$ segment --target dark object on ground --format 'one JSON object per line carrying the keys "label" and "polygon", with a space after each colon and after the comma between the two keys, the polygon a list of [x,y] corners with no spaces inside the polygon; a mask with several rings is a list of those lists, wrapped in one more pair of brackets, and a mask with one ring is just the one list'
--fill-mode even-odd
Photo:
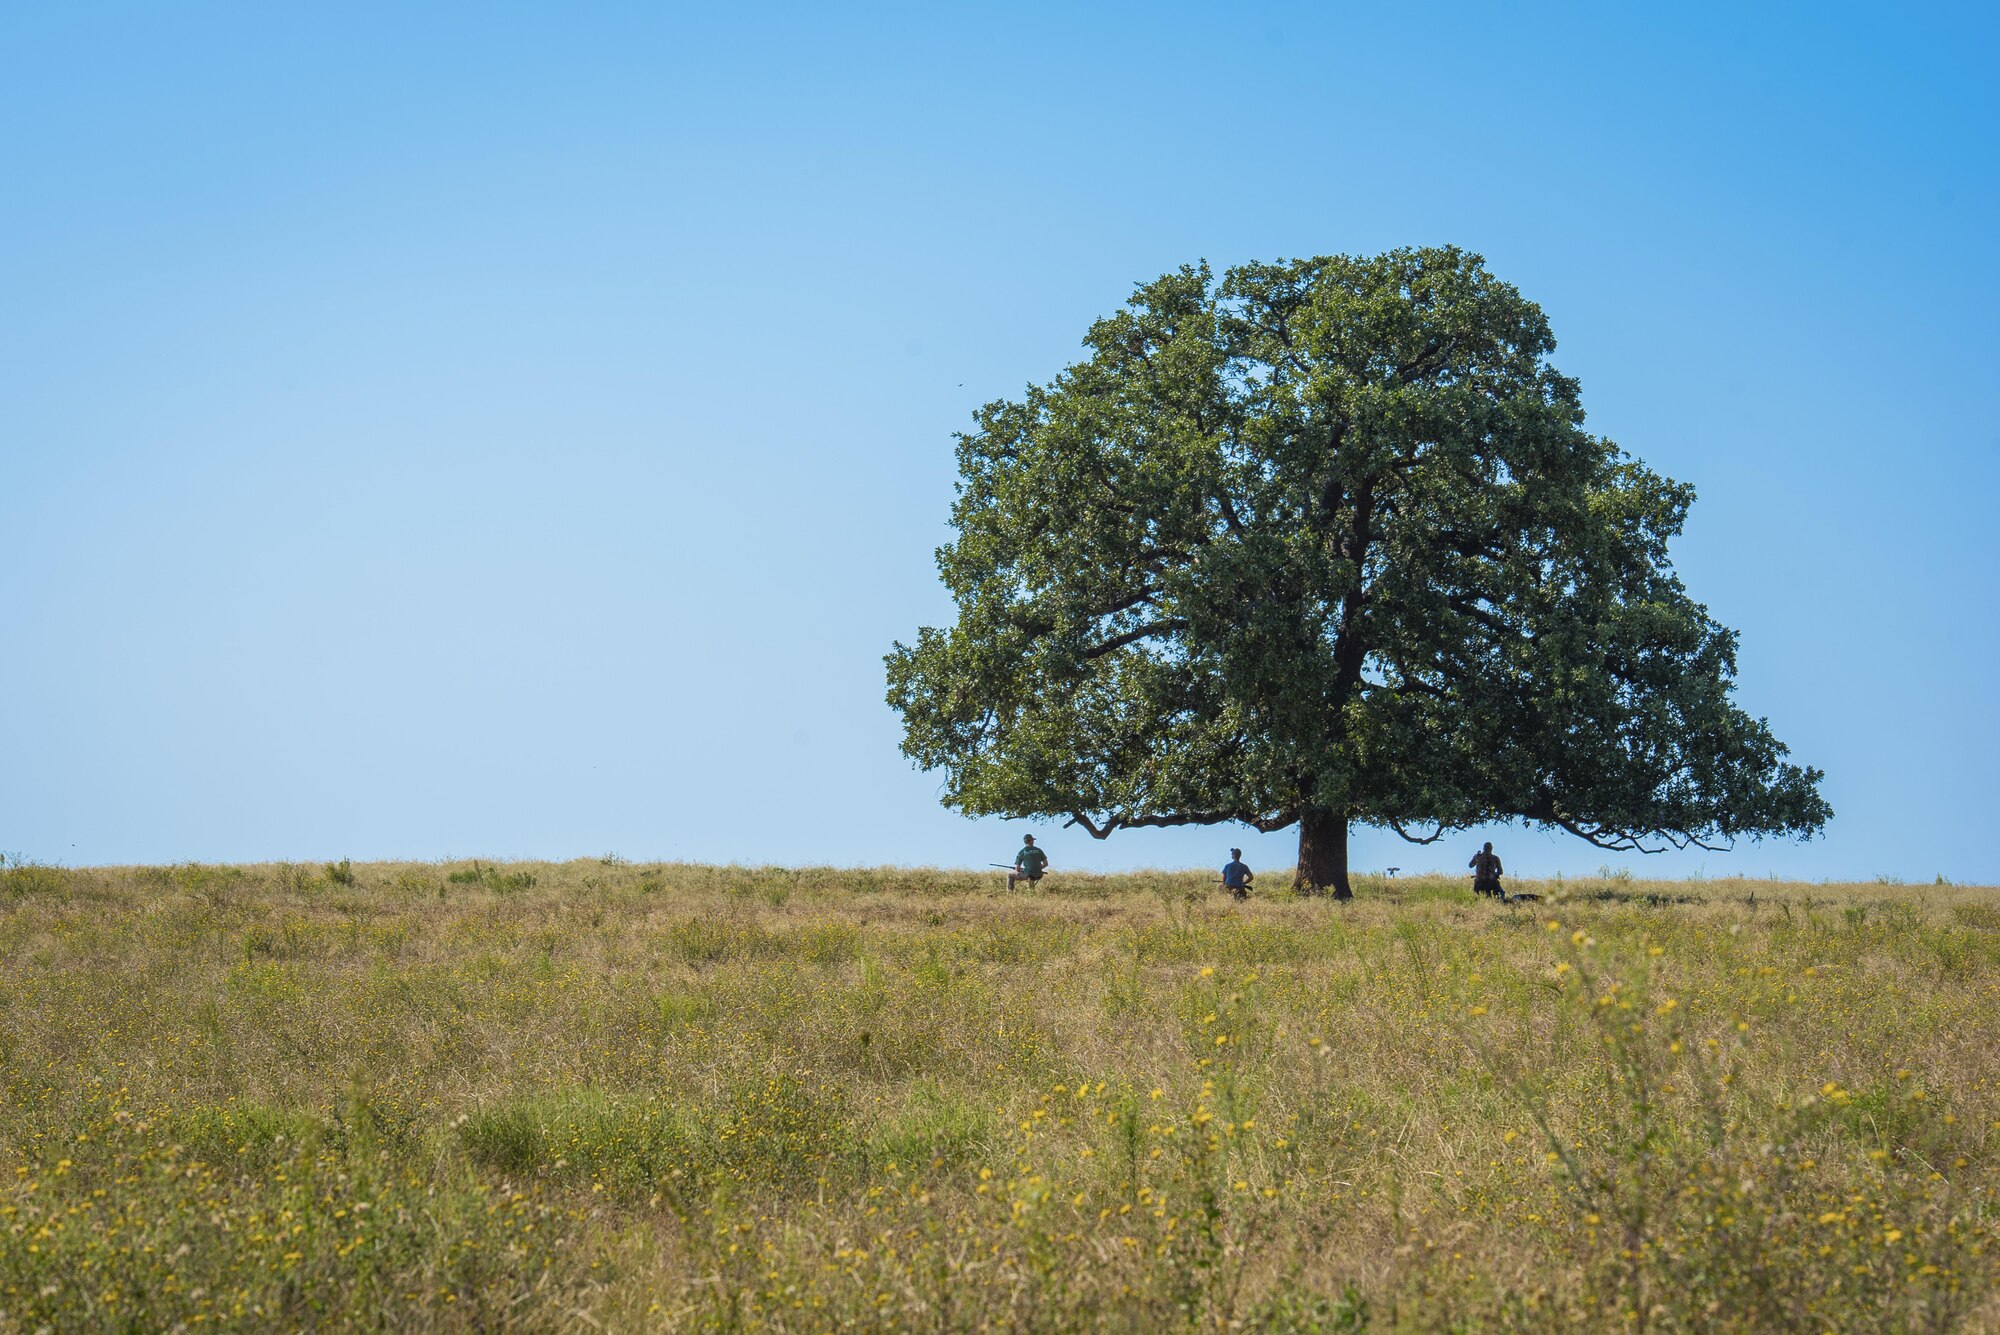
{"label": "dark object on ground", "polygon": [[1614,890],[1609,888],[1586,892],[1572,892],[1569,898],[1581,902],[1620,903],[1641,904],[1651,907],[1662,907],[1709,902],[1700,895]]}

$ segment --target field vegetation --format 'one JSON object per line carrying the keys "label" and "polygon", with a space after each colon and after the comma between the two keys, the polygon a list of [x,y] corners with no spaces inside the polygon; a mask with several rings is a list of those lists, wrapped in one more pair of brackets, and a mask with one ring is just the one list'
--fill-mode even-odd
{"label": "field vegetation", "polygon": [[1516,886],[1544,899],[1515,907],[1477,900],[1456,880],[1359,878],[1351,905],[1271,893],[1235,904],[1194,874],[1050,877],[1038,893],[1005,895],[997,873],[638,866],[609,858],[563,864],[347,864],[0,871],[0,1332],[222,1329],[545,1330],[2000,1331],[2000,893],[1971,887],[1591,880]]}

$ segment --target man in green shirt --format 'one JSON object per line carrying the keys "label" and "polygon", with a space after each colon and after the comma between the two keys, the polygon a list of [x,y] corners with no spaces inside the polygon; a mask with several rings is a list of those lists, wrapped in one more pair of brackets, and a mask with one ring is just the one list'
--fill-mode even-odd
{"label": "man in green shirt", "polygon": [[1013,891],[1018,881],[1025,880],[1033,885],[1039,882],[1048,864],[1047,855],[1036,846],[1033,835],[1026,835],[1024,839],[1024,845],[1017,855],[1012,870],[1007,879],[1008,889]]}

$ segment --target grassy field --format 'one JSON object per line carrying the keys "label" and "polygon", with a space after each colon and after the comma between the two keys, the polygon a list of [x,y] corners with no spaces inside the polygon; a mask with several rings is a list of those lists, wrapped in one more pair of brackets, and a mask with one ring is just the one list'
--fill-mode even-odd
{"label": "grassy field", "polygon": [[1602,880],[1536,885],[1543,903],[1503,908],[1443,881],[1366,882],[1351,906],[1270,894],[1238,906],[1190,875],[1051,876],[1038,894],[1005,895],[998,872],[758,870],[604,861],[557,864],[416,864],[0,870],[0,1332],[113,1329],[668,1330],[2000,1330],[2000,892],[1966,887]]}

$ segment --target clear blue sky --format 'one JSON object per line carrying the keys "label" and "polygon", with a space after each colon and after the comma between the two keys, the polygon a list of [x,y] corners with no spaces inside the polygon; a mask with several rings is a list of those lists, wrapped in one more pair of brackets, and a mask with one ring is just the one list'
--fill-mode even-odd
{"label": "clear blue sky", "polygon": [[[1823,841],[1647,860],[1513,829],[1496,834],[1511,869],[2000,880],[1996,807],[2000,290],[2000,34],[1987,6],[871,6],[75,5],[0,10],[0,849],[59,862],[620,854],[708,861],[973,864],[1009,858],[1024,827],[959,819],[899,754],[880,663],[891,641],[951,615],[933,568],[954,477],[950,438],[979,403],[1053,376],[1135,283],[1177,265],[1456,242],[1545,306],[1595,427],[1701,495],[1676,559],[1694,594],[1742,635],[1740,698],[1826,778],[1837,817]],[[1217,865],[1234,842],[1265,867],[1289,864],[1293,838],[1213,830],[1124,833],[1107,842],[1039,826],[1059,866]],[[1459,866],[1472,838],[1425,850],[1364,833],[1356,865]]]}

